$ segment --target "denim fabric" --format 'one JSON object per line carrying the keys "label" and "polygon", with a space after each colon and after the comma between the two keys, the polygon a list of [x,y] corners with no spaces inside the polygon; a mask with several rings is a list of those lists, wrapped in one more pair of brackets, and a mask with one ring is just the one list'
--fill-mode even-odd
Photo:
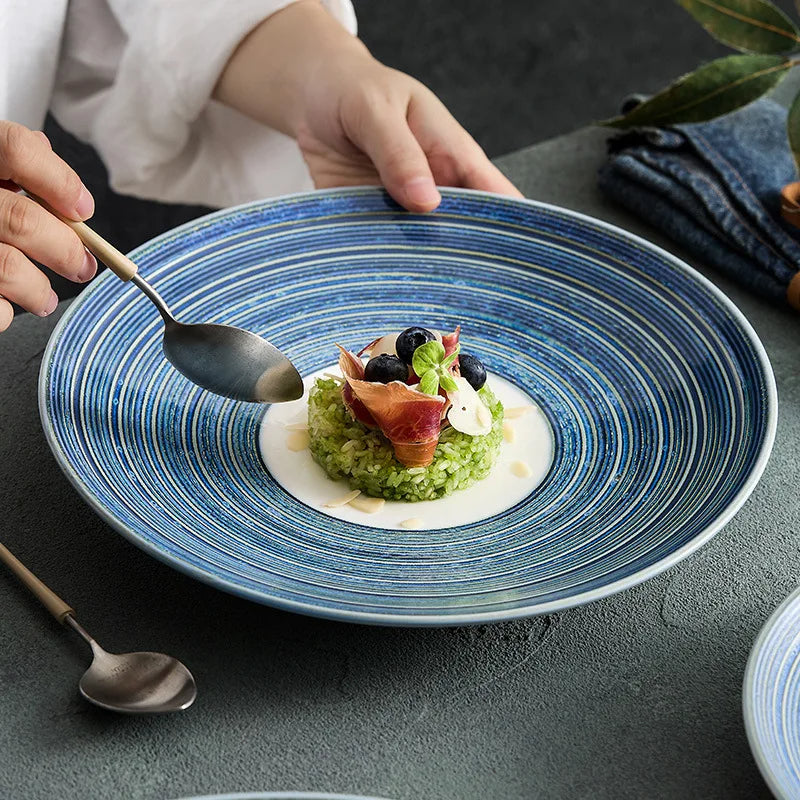
{"label": "denim fabric", "polygon": [[775,302],[785,303],[786,286],[800,267],[800,239],[797,232],[780,219],[780,189],[797,177],[786,136],[786,108],[768,99],[761,99],[738,111],[707,123],[681,125],[668,129],[645,129],[621,134],[609,142],[610,157],[599,171],[599,187],[610,197],[655,226],[693,254],[747,288]]}

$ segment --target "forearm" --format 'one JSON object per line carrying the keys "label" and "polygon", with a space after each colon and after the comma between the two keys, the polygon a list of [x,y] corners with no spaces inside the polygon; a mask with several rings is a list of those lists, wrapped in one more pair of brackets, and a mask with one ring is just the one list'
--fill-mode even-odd
{"label": "forearm", "polygon": [[214,92],[215,99],[275,129],[292,136],[296,136],[310,88],[318,83],[318,75],[328,64],[346,58],[370,58],[367,48],[324,9],[318,0],[299,0],[264,20],[239,45],[223,70]]}

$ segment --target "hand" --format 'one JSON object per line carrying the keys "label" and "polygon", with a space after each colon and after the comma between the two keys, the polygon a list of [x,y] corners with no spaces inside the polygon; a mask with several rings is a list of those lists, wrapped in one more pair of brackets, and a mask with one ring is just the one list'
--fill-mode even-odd
{"label": "hand", "polygon": [[348,33],[317,1],[299,0],[265,20],[241,42],[221,74],[214,97],[242,112],[296,138],[317,187],[383,183],[397,202],[412,211],[432,211],[441,201],[434,184],[480,189],[520,197],[520,193],[500,172],[430,90],[416,80],[375,60],[360,41]]}
{"label": "hand", "polygon": [[65,217],[76,220],[85,220],[95,211],[93,198],[74,171],[54,153],[46,136],[15,123],[0,120],[0,331],[7,329],[13,318],[12,301],[41,317],[52,313],[58,301],[47,277],[30,259],[34,259],[74,282],[89,281],[96,273],[97,263],[70,228],[30,199],[19,193],[21,186],[42,198]]}
{"label": "hand", "polygon": [[368,54],[355,52],[328,65],[310,82],[307,99],[295,134],[317,188],[382,183],[395,200],[409,210],[421,212],[435,210],[441,199],[435,185],[463,187],[521,197],[521,193],[488,159],[473,138],[461,127],[435,95],[415,79],[382,65]]}

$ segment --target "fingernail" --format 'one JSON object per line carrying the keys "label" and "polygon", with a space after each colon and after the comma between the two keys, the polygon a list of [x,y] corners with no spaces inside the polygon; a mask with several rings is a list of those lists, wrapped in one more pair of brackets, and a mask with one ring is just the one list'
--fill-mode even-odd
{"label": "fingernail", "polygon": [[433,209],[438,205],[441,199],[434,182],[431,177],[418,177],[410,180],[404,186],[405,195],[410,203],[415,206],[427,209]]}
{"label": "fingernail", "polygon": [[95,205],[92,195],[85,186],[82,186],[81,194],[75,208],[77,216],[82,220],[90,218],[94,212]]}
{"label": "fingernail", "polygon": [[96,274],[97,266],[97,262],[94,256],[87,250],[86,251],[83,265],[76,279],[80,282],[87,282]]}
{"label": "fingernail", "polygon": [[55,292],[51,289],[49,301],[45,309],[41,312],[40,312],[39,316],[44,317],[48,316],[56,309],[58,302],[58,297]]}

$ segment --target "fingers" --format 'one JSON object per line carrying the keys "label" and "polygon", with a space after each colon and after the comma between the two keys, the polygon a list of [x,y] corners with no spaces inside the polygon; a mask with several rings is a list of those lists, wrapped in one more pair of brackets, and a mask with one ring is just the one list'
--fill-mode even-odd
{"label": "fingers", "polygon": [[6,330],[10,325],[13,319],[14,313],[13,308],[9,302],[0,296],[0,332]]}
{"label": "fingers", "polygon": [[[58,299],[47,278],[22,252],[7,244],[0,242],[0,293],[7,306],[7,301],[12,301],[26,309],[41,316],[46,316],[55,310]],[[0,306],[0,317],[5,310]],[[11,322],[10,316],[7,323]]]}
{"label": "fingers", "polygon": [[391,196],[399,203],[410,211],[425,212],[435,209],[441,200],[425,153],[408,126],[404,107],[376,101],[366,102],[363,109],[355,116],[357,121],[350,134],[353,143],[364,151],[372,161],[380,176],[381,181]]}
{"label": "fingers", "polygon": [[86,251],[75,232],[31,200],[23,195],[0,189],[0,241],[17,249],[69,279],[78,282],[89,281],[96,274],[97,263],[93,256]]}
{"label": "fingers", "polygon": [[522,193],[489,160],[479,145],[460,125],[436,96],[420,85],[419,89],[412,95],[408,112],[409,126],[427,154],[437,183],[491,192],[514,197],[523,197]]}
{"label": "fingers", "polygon": [[45,135],[28,129],[21,125],[6,121],[0,121],[0,179],[13,182],[39,196],[67,218],[78,220],[84,220],[91,216],[94,210],[94,200],[77,175],[64,161],[53,152]]}

